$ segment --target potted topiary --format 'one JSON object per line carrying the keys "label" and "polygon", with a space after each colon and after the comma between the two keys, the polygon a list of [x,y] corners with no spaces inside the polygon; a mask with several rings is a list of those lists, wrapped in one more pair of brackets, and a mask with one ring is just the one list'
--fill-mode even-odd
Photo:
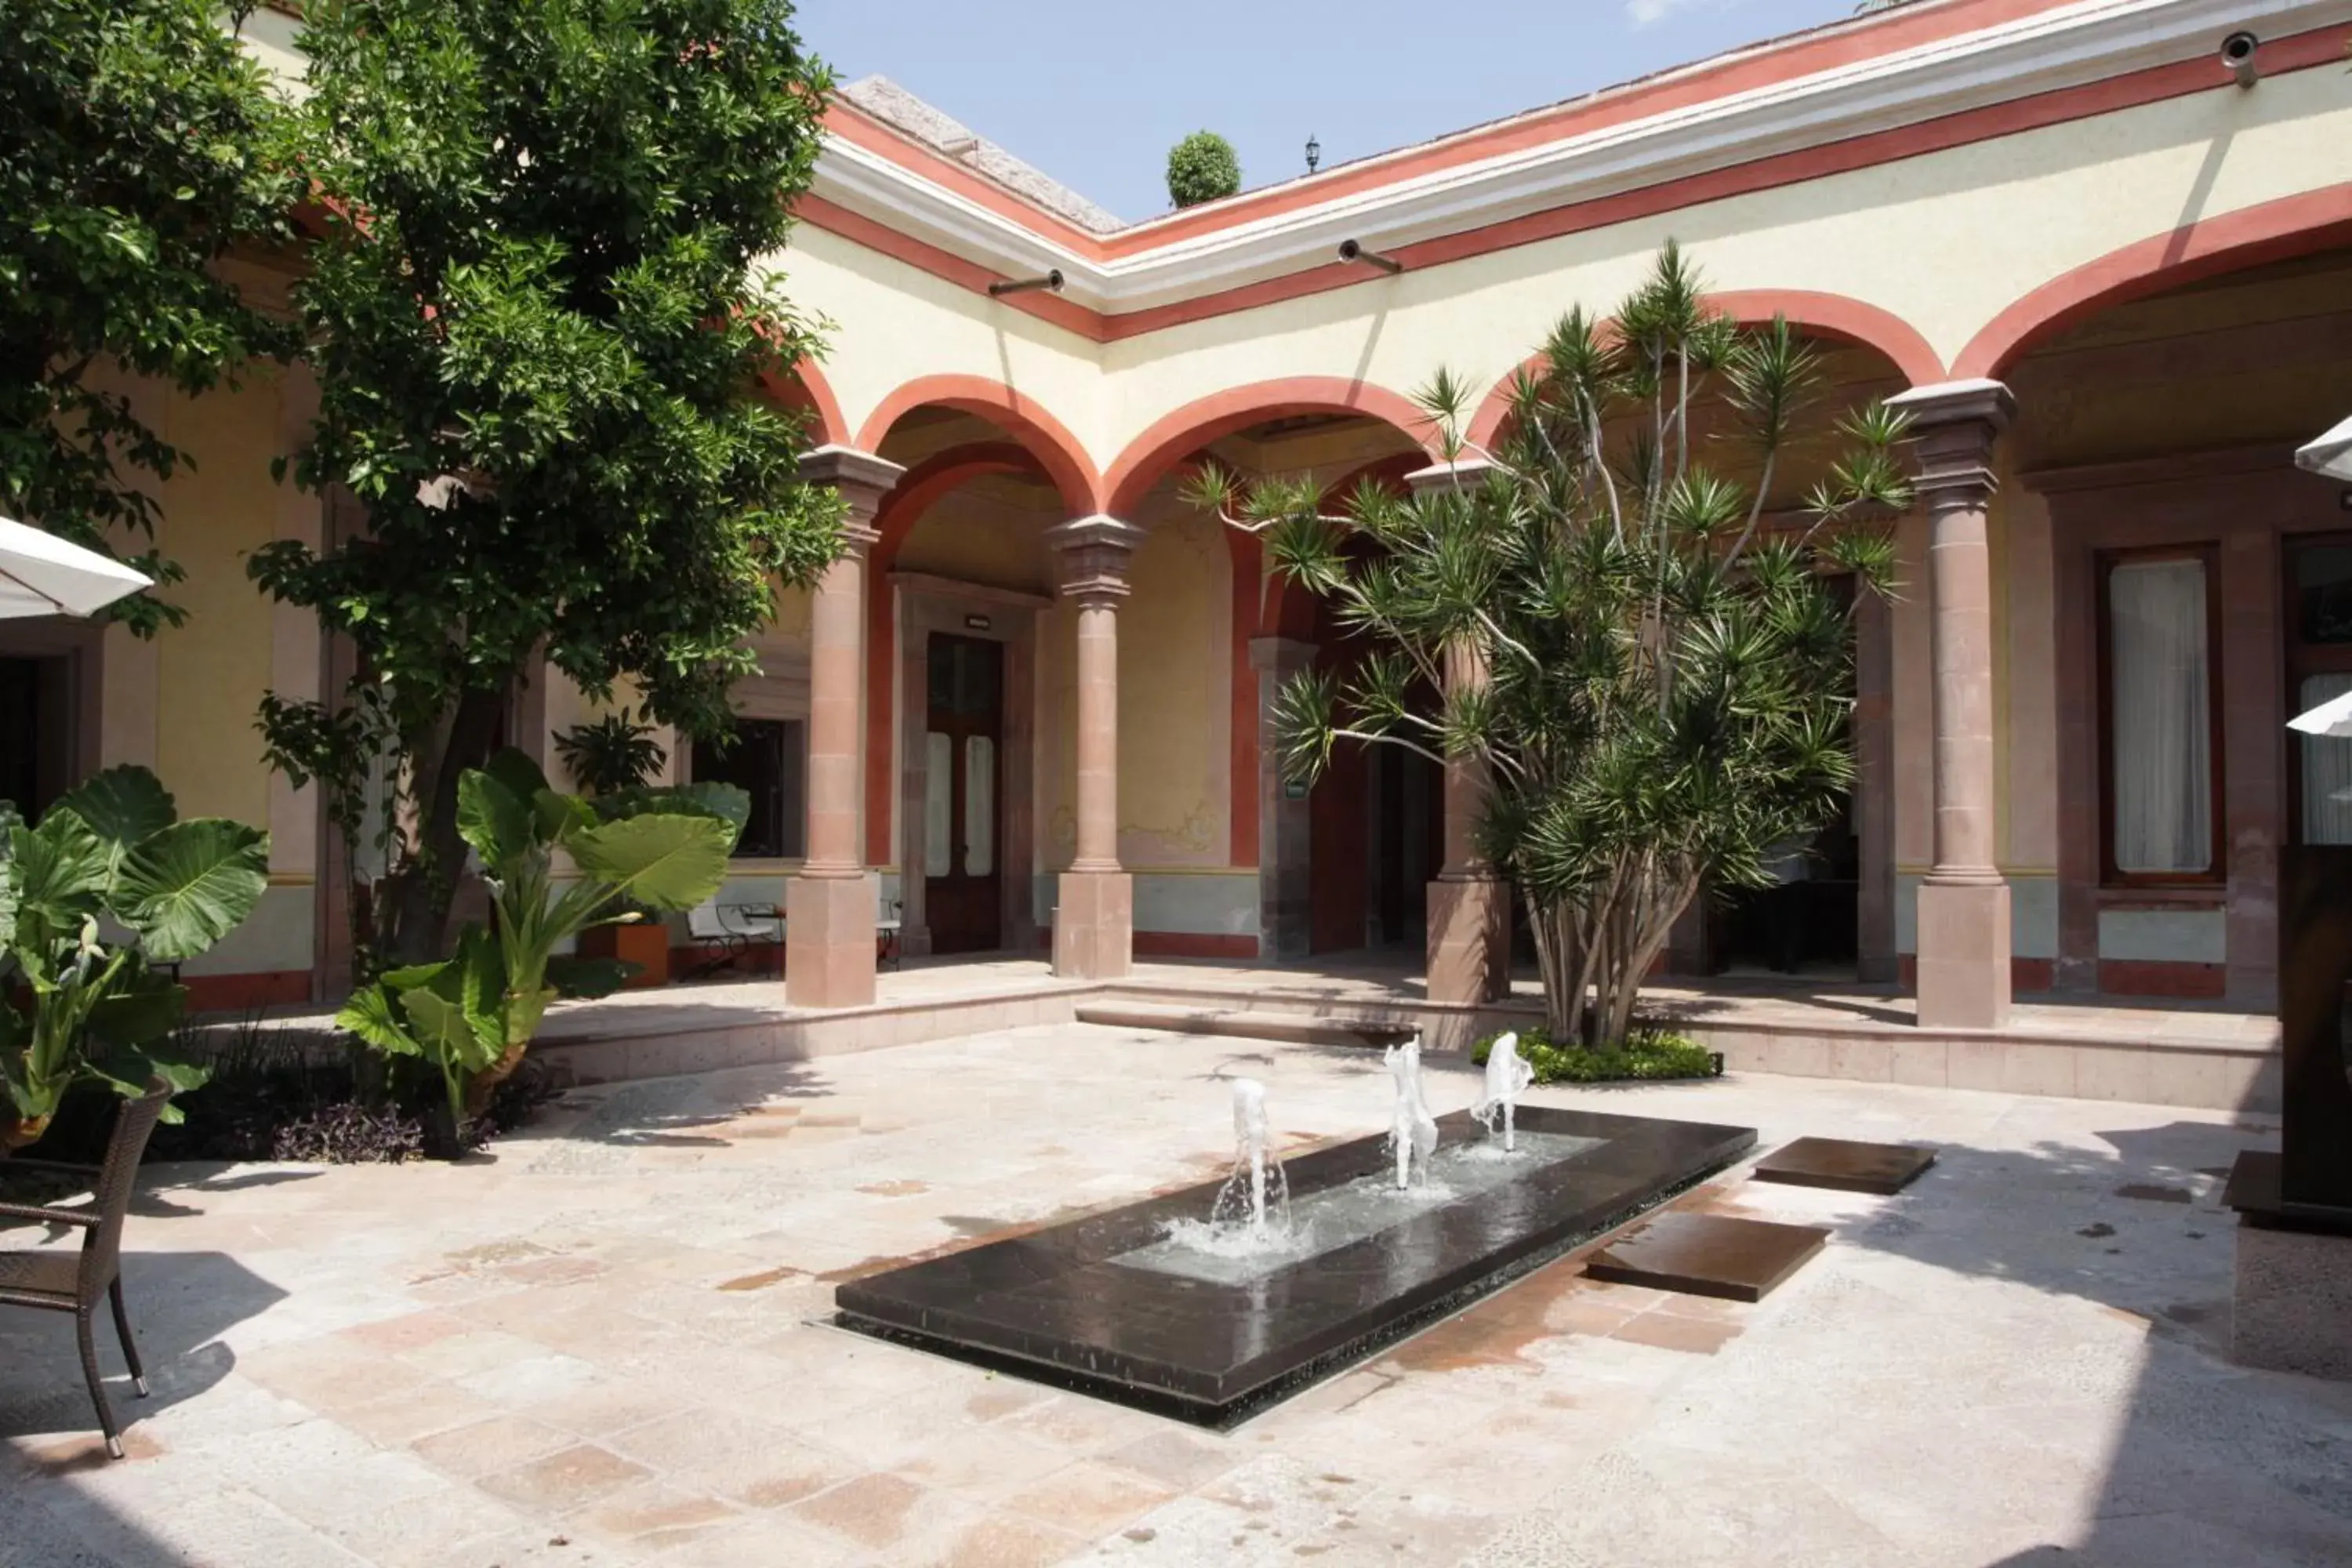
{"label": "potted topiary", "polygon": [[[590,722],[576,724],[554,737],[555,749],[583,796],[593,798],[618,795],[645,787],[667,762],[666,752],[655,739],[653,727],[625,706]],[[618,911],[636,919],[593,927],[581,934],[578,946],[583,957],[617,959],[633,967],[626,988],[653,988],[666,985],[669,978],[669,931],[659,912],[632,906]]]}

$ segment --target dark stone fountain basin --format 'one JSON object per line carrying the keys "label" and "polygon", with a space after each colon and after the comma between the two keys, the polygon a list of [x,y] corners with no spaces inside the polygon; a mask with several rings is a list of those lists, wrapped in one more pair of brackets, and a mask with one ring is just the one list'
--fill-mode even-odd
{"label": "dark stone fountain basin", "polygon": [[1313,1235],[1270,1257],[1171,1259],[1169,1233],[1206,1218],[1221,1184],[1212,1183],[845,1284],[835,1293],[842,1326],[1209,1426],[1231,1425],[1570,1249],[1619,1226],[1740,1158],[1757,1141],[1752,1129],[1525,1106],[1517,1112],[1522,1148],[1496,1177],[1486,1134],[1465,1111],[1440,1119],[1439,1194],[1381,1195],[1394,1167],[1381,1137],[1360,1139],[1286,1162],[1294,1214],[1314,1215]]}

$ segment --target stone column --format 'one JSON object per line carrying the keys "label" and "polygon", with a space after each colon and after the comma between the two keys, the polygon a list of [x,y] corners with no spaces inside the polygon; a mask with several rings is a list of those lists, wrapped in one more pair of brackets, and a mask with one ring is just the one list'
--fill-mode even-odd
{"label": "stone column", "polygon": [[1055,973],[1067,978],[1110,979],[1126,975],[1132,966],[1132,880],[1121,868],[1118,854],[1118,676],[1117,605],[1129,594],[1128,565],[1143,531],[1107,516],[1096,515],[1056,527],[1046,537],[1061,557],[1061,595],[1076,605],[1076,839],[1074,864],[1060,879],[1052,935]]}
{"label": "stone column", "polygon": [[1998,1028],[2007,1024],[2011,1002],[2011,891],[1995,864],[1995,766],[1992,584],[1988,542],[1988,510],[1997,485],[1992,465],[1995,442],[2012,419],[2015,400],[2003,384],[1979,379],[1915,389],[1890,401],[1912,418],[1917,470],[1914,484],[1928,519],[1934,738],[1934,865],[1917,894],[1917,1022],[1924,1028]]}
{"label": "stone column", "polygon": [[[1475,1004],[1496,1000],[1509,994],[1511,888],[1475,847],[1475,829],[1487,804],[1491,782],[1485,763],[1474,758],[1448,758],[1444,776],[1444,861],[1437,879],[1427,888],[1427,994],[1432,1001]],[[1417,495],[1484,483],[1489,463],[1474,458],[1417,470],[1405,480]],[[1465,645],[1447,650],[1443,672],[1448,691],[1484,685],[1488,677],[1485,659],[1475,647]]]}
{"label": "stone column", "polygon": [[1251,666],[1257,672],[1260,825],[1260,959],[1265,961],[1298,962],[1308,957],[1311,945],[1311,805],[1306,788],[1290,786],[1282,774],[1276,713],[1281,688],[1297,674],[1312,668],[1318,650],[1314,644],[1277,637],[1253,638],[1248,646]]}
{"label": "stone column", "polygon": [[808,454],[801,467],[805,479],[834,485],[846,502],[842,554],[827,570],[813,596],[804,864],[786,889],[786,1003],[793,1007],[840,1008],[870,1005],[876,996],[877,878],[865,868],[859,828],[864,792],[862,695],[865,689],[866,567],[878,507],[905,471],[900,466],[854,449],[829,446]]}

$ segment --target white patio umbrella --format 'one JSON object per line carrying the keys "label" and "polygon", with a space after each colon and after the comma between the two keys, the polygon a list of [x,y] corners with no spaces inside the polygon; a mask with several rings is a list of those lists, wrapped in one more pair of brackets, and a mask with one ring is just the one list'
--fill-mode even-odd
{"label": "white patio umbrella", "polygon": [[2347,691],[2292,719],[2288,726],[2294,730],[2317,736],[2338,738],[2352,738],[2352,691]]}
{"label": "white patio umbrella", "polygon": [[0,619],[59,615],[85,616],[122,597],[151,585],[151,580],[125,565],[37,529],[0,517]]}
{"label": "white patio umbrella", "polygon": [[2330,478],[2352,480],[2352,418],[2347,418],[2314,441],[2298,450],[2295,460],[2299,468]]}

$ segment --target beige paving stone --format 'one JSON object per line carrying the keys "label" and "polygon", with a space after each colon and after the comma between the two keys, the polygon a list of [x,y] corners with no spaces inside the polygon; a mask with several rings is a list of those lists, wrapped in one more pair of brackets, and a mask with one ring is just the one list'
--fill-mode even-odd
{"label": "beige paving stone", "polygon": [[478,1483],[493,1495],[528,1508],[559,1512],[571,1510],[652,1473],[649,1469],[596,1446],[581,1443],[522,1465],[484,1475]]}
{"label": "beige paving stone", "polygon": [[502,1415],[420,1437],[411,1445],[415,1453],[436,1468],[456,1477],[467,1479],[514,1468],[518,1463],[573,1447],[577,1438],[564,1430],[516,1415]]}

